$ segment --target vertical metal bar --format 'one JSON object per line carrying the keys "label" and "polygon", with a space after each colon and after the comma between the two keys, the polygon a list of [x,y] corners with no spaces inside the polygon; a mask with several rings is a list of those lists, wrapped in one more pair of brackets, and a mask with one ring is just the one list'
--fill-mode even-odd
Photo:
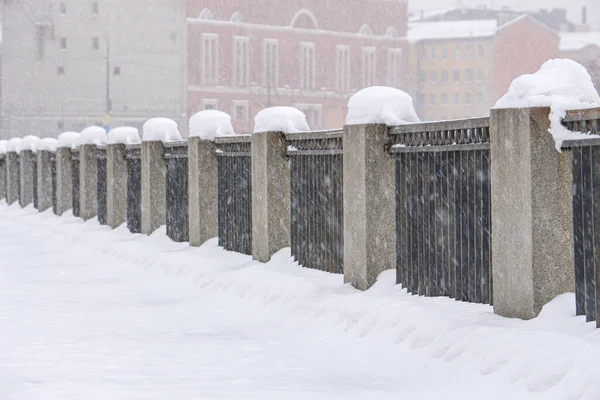
{"label": "vertical metal bar", "polygon": [[396,243],[396,284],[402,284],[405,288],[405,280],[403,264],[404,260],[402,250],[404,245],[403,228],[402,230],[403,222],[403,195],[402,191],[403,187],[403,173],[402,158],[401,154],[396,154],[395,159],[395,184],[396,188],[395,192],[396,228],[396,234],[397,238]]}
{"label": "vertical metal bar", "polygon": [[416,176],[417,184],[416,200],[417,202],[416,215],[417,237],[417,283],[416,294],[421,295],[425,295],[424,284],[423,251],[423,237],[424,235],[423,218],[423,153],[417,153],[416,161],[417,177]]}
{"label": "vertical metal bar", "polygon": [[476,291],[475,250],[475,240],[476,234],[475,227],[474,214],[476,205],[475,202],[475,156],[475,151],[467,151],[468,162],[467,165],[467,176],[468,198],[467,219],[468,217],[468,299],[469,302],[476,302]]}
{"label": "vertical metal bar", "polygon": [[435,251],[436,269],[436,290],[434,294],[436,296],[445,296],[445,277],[443,253],[444,251],[444,241],[445,237],[444,232],[443,192],[444,188],[443,157],[444,159],[446,152],[435,154],[435,206],[434,210],[435,222],[435,234],[436,246]]}
{"label": "vertical metal bar", "polygon": [[489,150],[482,151],[482,167],[481,196],[482,208],[481,212],[482,234],[482,246],[481,250],[482,264],[482,303],[487,304],[492,304],[492,271],[491,248],[491,198],[490,175],[490,154]]}
{"label": "vertical metal bar", "polygon": [[452,151],[447,153],[446,176],[446,181],[448,186],[447,193],[447,236],[448,240],[447,251],[448,272],[447,287],[448,296],[455,299],[457,295],[456,278],[456,213],[455,209],[456,205],[455,188],[455,152]]}
{"label": "vertical metal bar", "polygon": [[428,229],[428,241],[427,262],[429,274],[428,291],[428,296],[436,296],[437,290],[437,268],[438,266],[436,256],[437,243],[436,220],[436,172],[435,158],[437,153],[429,153],[428,162],[428,187],[426,200]]}
{"label": "vertical metal bar", "polygon": [[600,205],[598,204],[600,201],[600,147],[595,146],[591,147],[592,155],[592,201],[593,231],[592,236],[593,256],[590,280],[590,308],[593,308],[590,313],[593,320],[598,321],[598,271],[600,260]]}
{"label": "vertical metal bar", "polygon": [[296,218],[297,214],[296,183],[296,175],[295,177],[297,166],[295,161],[295,157],[291,156],[290,159],[290,205],[290,220],[291,224],[290,229],[291,251],[292,257],[297,262],[297,247]]}
{"label": "vertical metal bar", "polygon": [[593,223],[593,200],[591,150],[591,146],[587,146],[582,149],[582,170],[583,202],[583,229],[584,261],[585,302],[586,319],[588,322],[594,320],[595,306],[594,302],[595,298],[595,285],[593,256],[593,234],[594,230]]}
{"label": "vertical metal bar", "polygon": [[482,258],[483,236],[482,219],[482,181],[483,177],[482,164],[482,151],[475,151],[474,182],[475,206],[474,212],[475,230],[474,260],[475,272],[475,302],[479,303],[483,303],[483,275],[482,271],[483,267]]}
{"label": "vertical metal bar", "polygon": [[419,260],[418,221],[418,155],[415,153],[410,153],[411,166],[410,167],[410,216],[409,214],[411,254],[410,259],[411,263],[410,290],[412,294],[419,295]]}
{"label": "vertical metal bar", "polygon": [[468,301],[468,264],[469,260],[468,255],[468,237],[469,233],[468,228],[468,182],[467,175],[468,171],[467,168],[468,158],[466,152],[462,151],[460,154],[461,161],[460,168],[461,194],[461,276],[461,301]]}
{"label": "vertical metal bar", "polygon": [[223,211],[223,159],[222,155],[217,157],[218,181],[218,240],[218,245],[223,247],[224,218]]}

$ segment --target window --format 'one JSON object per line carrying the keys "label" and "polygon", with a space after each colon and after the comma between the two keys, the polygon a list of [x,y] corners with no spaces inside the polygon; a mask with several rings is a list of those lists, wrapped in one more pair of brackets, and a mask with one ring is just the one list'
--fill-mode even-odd
{"label": "window", "polygon": [[249,118],[249,102],[245,100],[233,100],[232,116],[234,121],[247,122]]}
{"label": "window", "polygon": [[94,16],[97,16],[99,13],[99,6],[98,1],[94,1],[92,5],[92,12]]}
{"label": "window", "polygon": [[444,47],[442,50],[442,59],[446,60],[447,58],[448,60],[448,52],[449,54],[448,48]]}
{"label": "window", "polygon": [[477,92],[477,102],[480,104],[484,103],[484,97],[483,93],[479,92],[478,94]]}
{"label": "window", "polygon": [[64,130],[64,123],[63,121],[59,121],[57,124],[57,125],[58,130],[62,130],[60,131]]}
{"label": "window", "polygon": [[263,82],[265,87],[277,88],[278,84],[278,75],[279,71],[278,54],[278,41],[274,39],[265,39],[263,42]]}
{"label": "window", "polygon": [[45,46],[46,42],[45,33],[46,35],[45,27],[43,26],[38,25],[37,27],[36,25],[36,35],[37,55],[37,59],[39,60],[43,60],[45,55]]}
{"label": "window", "polygon": [[202,99],[200,106],[200,111],[203,110],[217,110],[218,108],[218,100],[216,99]]}
{"label": "window", "polygon": [[336,70],[335,83],[335,90],[342,92],[350,92],[350,46],[336,46],[335,51],[335,66]]}
{"label": "window", "polygon": [[454,82],[456,83],[460,83],[461,79],[461,74],[459,70],[454,70]]}
{"label": "window", "polygon": [[431,105],[435,105],[436,103],[436,98],[434,94],[430,94],[429,97],[429,104]]}
{"label": "window", "polygon": [[67,39],[65,37],[61,37],[63,38],[60,38],[60,47],[62,50],[66,50],[67,48]]}
{"label": "window", "polygon": [[61,75],[65,74],[65,67],[63,66],[58,66],[57,69],[57,75]]}
{"label": "window", "polygon": [[376,81],[376,47],[362,47],[362,81],[363,87],[367,87],[374,86]]}
{"label": "window", "polygon": [[322,121],[322,104],[294,104],[293,106],[301,111],[305,114],[307,123],[311,129],[321,129]]}
{"label": "window", "polygon": [[424,83],[426,83],[427,79],[427,76],[425,71],[419,71],[419,82]]}
{"label": "window", "polygon": [[449,71],[446,70],[442,71],[441,78],[442,83],[447,83],[448,81],[448,72]]}
{"label": "window", "polygon": [[387,86],[393,87],[400,88],[402,84],[402,49],[388,49],[387,57]]}
{"label": "window", "polygon": [[464,103],[468,105],[472,104],[471,103],[471,94],[469,93],[465,93],[464,98]]}
{"label": "window", "polygon": [[435,71],[431,71],[430,74],[430,84],[436,84],[437,78],[437,72]]}
{"label": "window", "polygon": [[423,93],[419,92],[417,95],[419,105],[424,106],[425,104],[425,95]]}
{"label": "window", "polygon": [[479,82],[483,82],[484,80],[484,74],[483,70],[478,70],[477,75],[477,81]]}
{"label": "window", "polygon": [[478,55],[480,58],[484,58],[485,54],[485,47],[483,45],[479,45],[478,48]]}
{"label": "window", "polygon": [[460,104],[460,97],[459,93],[454,93],[454,104]]}
{"label": "window", "polygon": [[98,50],[99,48],[99,38],[96,37],[92,39],[92,47],[94,50]]}
{"label": "window", "polygon": [[473,81],[473,70],[471,69],[467,69],[465,72],[465,81],[470,83],[471,82]]}
{"label": "window", "polygon": [[430,50],[431,59],[433,60],[437,58],[436,49],[437,48],[432,47]]}
{"label": "window", "polygon": [[419,49],[419,58],[420,60],[424,60],[426,59],[426,55],[425,48],[422,46],[420,46]]}
{"label": "window", "polygon": [[65,3],[60,3],[59,8],[59,13],[64,16],[65,15],[67,14],[67,7]]}
{"label": "window", "polygon": [[448,103],[448,97],[446,93],[442,94],[440,98],[440,103],[443,105],[441,106],[446,106]]}
{"label": "window", "polygon": [[238,87],[249,87],[249,61],[250,57],[249,52],[249,37],[234,36],[233,41],[234,46],[233,47],[234,51],[233,56],[233,86]]}
{"label": "window", "polygon": [[473,58],[473,47],[469,45],[465,47],[465,56],[468,60],[469,59]]}
{"label": "window", "polygon": [[212,34],[203,34],[202,38],[201,73],[201,83],[205,85],[217,85],[219,82],[219,52],[218,35]]}
{"label": "window", "polygon": [[316,86],[315,81],[315,43],[301,43],[300,72],[300,86],[302,90],[314,90]]}
{"label": "window", "polygon": [[118,76],[116,75],[121,75],[121,67],[117,66],[113,68],[113,75]]}
{"label": "window", "polygon": [[458,60],[460,59],[461,51],[461,50],[460,46],[456,46],[455,49],[455,59]]}

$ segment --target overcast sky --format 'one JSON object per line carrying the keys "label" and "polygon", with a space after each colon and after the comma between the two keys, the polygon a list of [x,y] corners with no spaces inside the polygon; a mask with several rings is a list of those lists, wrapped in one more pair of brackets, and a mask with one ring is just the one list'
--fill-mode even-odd
{"label": "overcast sky", "polygon": [[428,11],[460,5],[471,7],[482,5],[497,8],[504,6],[526,10],[544,8],[548,9],[557,8],[568,8],[568,16],[570,20],[577,23],[581,22],[582,7],[587,5],[588,11],[588,20],[594,29],[600,29],[600,0],[408,0],[410,12],[417,12],[423,10]]}

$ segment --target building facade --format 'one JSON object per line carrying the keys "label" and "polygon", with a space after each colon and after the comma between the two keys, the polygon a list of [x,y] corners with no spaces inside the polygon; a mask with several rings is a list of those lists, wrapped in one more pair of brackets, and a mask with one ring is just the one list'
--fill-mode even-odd
{"label": "building facade", "polygon": [[407,48],[406,35],[407,7],[405,1],[368,0],[362,3],[344,0],[309,0],[282,7],[279,0],[259,0],[252,2],[241,0],[223,2],[216,0],[189,0],[188,5],[188,88],[189,114],[206,109],[217,109],[231,114],[236,131],[241,133],[253,131],[253,116],[262,109],[270,106],[285,105],[295,106],[304,112],[312,129],[338,128],[344,125],[349,97],[361,88],[378,85],[404,88]]}
{"label": "building facade", "polygon": [[12,0],[3,2],[3,54],[1,136],[5,137],[29,135],[52,136],[67,130],[78,131],[89,125],[104,125],[108,128],[123,125],[140,126],[151,117],[162,116],[176,119],[185,131],[187,116],[185,7],[185,0]]}
{"label": "building facade", "polygon": [[568,58],[578,62],[584,66],[590,74],[593,82],[597,91],[600,91],[600,31],[585,31],[581,32],[567,32],[561,33],[560,50],[560,56],[564,58]]}

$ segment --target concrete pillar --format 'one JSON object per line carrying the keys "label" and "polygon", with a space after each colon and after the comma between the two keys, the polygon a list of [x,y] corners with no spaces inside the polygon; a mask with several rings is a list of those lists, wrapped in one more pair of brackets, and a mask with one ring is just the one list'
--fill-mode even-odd
{"label": "concrete pillar", "polygon": [[20,167],[19,154],[15,152],[8,152],[6,156],[7,183],[6,196],[7,202],[9,205],[14,203],[19,200],[20,172]]}
{"label": "concrete pillar", "polygon": [[114,229],[126,222],[127,212],[127,173],[126,150],[126,145],[122,144],[109,144],[106,151],[107,157],[107,225]]}
{"label": "concrete pillar", "polygon": [[147,141],[142,144],[142,201],[142,233],[148,235],[152,234],[155,230],[166,224],[165,210],[166,196],[166,165],[163,157],[164,151],[163,145],[161,141]]}
{"label": "concrete pillar", "polygon": [[56,183],[56,197],[57,205],[56,210],[57,215],[61,215],[67,210],[72,209],[73,203],[72,191],[73,189],[72,170],[71,151],[69,148],[59,148],[56,152],[56,172],[57,176]]}
{"label": "concrete pillar", "polygon": [[19,203],[22,208],[33,203],[34,197],[34,168],[36,168],[35,161],[35,154],[30,150],[24,150],[20,152],[19,160],[20,168],[19,199]]}
{"label": "concrete pillar", "polygon": [[6,173],[6,155],[4,154],[0,154],[0,200],[6,199],[6,178],[7,180]]}
{"label": "concrete pillar", "polygon": [[280,132],[265,132],[252,134],[252,155],[251,159],[252,177],[252,252],[254,259],[264,262],[269,261],[276,252],[291,245],[290,230],[290,176],[289,161],[286,155],[286,144],[285,135]]}
{"label": "concrete pillar", "polygon": [[376,281],[379,274],[387,269],[396,269],[395,169],[394,158],[388,151],[388,140],[387,127],[383,125],[353,125],[344,127],[343,142],[344,155],[343,160],[344,183],[343,187],[344,241],[344,280],[362,291],[370,288]]}
{"label": "concrete pillar", "polygon": [[52,152],[44,150],[42,151],[38,151],[37,156],[37,176],[38,182],[37,186],[38,194],[38,210],[41,212],[48,210],[52,207],[52,185],[51,160]]}
{"label": "concrete pillar", "polygon": [[97,165],[96,146],[92,144],[81,145],[79,149],[80,165],[80,215],[82,219],[87,220],[98,216],[97,181],[98,172]]}
{"label": "concrete pillar", "polygon": [[573,228],[572,215],[572,167],[570,153],[557,153],[552,135],[548,132],[550,108],[532,108],[528,109],[492,109],[491,114],[491,188],[493,236],[492,251],[494,312],[505,317],[528,319],[536,317],[544,305],[558,295],[574,291]]}
{"label": "concrete pillar", "polygon": [[189,240],[191,246],[199,246],[211,238],[218,236],[218,160],[214,153],[215,147],[213,142],[202,140],[197,137],[191,137],[188,144],[189,208]]}

